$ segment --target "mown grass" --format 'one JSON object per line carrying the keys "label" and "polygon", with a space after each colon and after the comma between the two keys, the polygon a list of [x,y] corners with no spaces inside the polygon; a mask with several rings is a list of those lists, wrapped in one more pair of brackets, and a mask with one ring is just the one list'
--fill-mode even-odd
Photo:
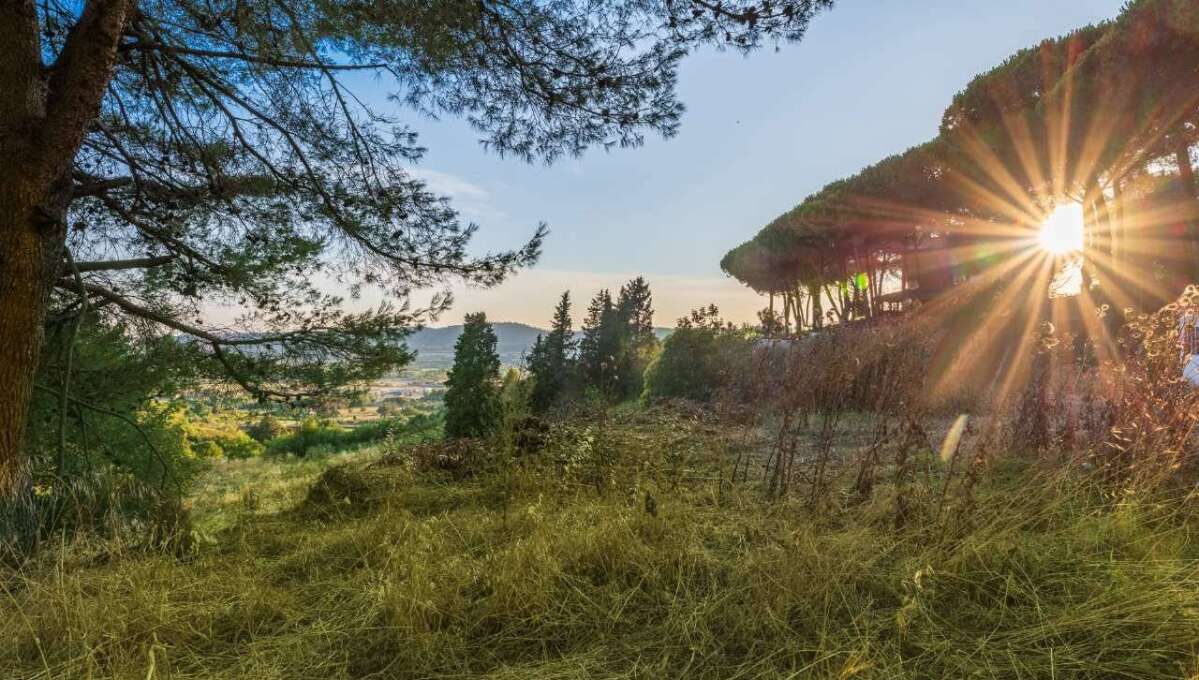
{"label": "mown grass", "polygon": [[0,608],[0,677],[234,678],[465,677],[512,678],[965,678],[1187,678],[1199,671],[1199,523],[1187,498],[1111,499],[1081,480],[1020,467],[992,472],[979,487],[974,507],[936,523],[926,511],[897,531],[887,491],[864,503],[836,502],[816,512],[796,501],[766,502],[752,484],[733,487],[719,473],[731,440],[718,428],[667,414],[628,413],[587,425],[511,465],[491,465],[470,477],[417,467],[403,455],[374,451],[320,477],[313,489],[278,513],[242,515],[211,544],[183,557],[77,544],[52,551],[7,581]]}

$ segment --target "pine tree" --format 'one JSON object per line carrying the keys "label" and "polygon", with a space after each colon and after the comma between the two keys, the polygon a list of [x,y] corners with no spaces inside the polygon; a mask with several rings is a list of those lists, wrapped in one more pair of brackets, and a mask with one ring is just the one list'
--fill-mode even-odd
{"label": "pine tree", "polygon": [[500,361],[497,351],[497,339],[493,328],[483,313],[466,314],[464,330],[455,345],[454,363],[448,375],[445,398],[446,414],[445,433],[448,438],[484,437],[493,433],[500,423],[499,382]]}
{"label": "pine tree", "polygon": [[543,339],[540,335],[535,342],[528,362],[529,370],[534,380],[530,399],[532,408],[537,412],[544,412],[562,401],[569,391],[572,374],[572,356],[575,345],[571,326],[569,290],[562,295],[555,311],[551,331]]}
{"label": "pine tree", "polygon": [[595,296],[589,306],[579,350],[579,368],[586,386],[597,390],[607,398],[618,397],[620,370],[619,362],[623,333],[616,307],[608,290],[604,289]]}
{"label": "pine tree", "polygon": [[654,337],[652,299],[652,295],[649,285],[641,275],[622,286],[617,305],[622,321],[627,327],[634,344],[646,344]]}
{"label": "pine tree", "polygon": [[642,389],[644,371],[658,348],[658,342],[653,325],[652,293],[644,277],[639,276],[622,286],[616,306],[620,336],[617,358],[618,395],[621,399],[639,395]]}
{"label": "pine tree", "polygon": [[[33,544],[33,478],[24,434],[46,328],[98,304],[162,335],[185,336],[201,348],[198,368],[235,383],[260,399],[321,397],[332,388],[366,382],[410,360],[399,341],[414,324],[445,308],[445,295],[422,314],[406,313],[407,292],[455,278],[490,287],[536,259],[545,229],[516,249],[477,259],[466,254],[475,230],[409,170],[424,152],[401,109],[377,108],[354,96],[353,72],[377,76],[382,101],[407,103],[415,111],[465,116],[492,150],[528,160],[577,155],[590,146],[638,146],[649,133],[675,134],[683,107],[674,90],[680,60],[695,46],[717,44],[747,52],[765,44],[800,40],[813,16],[833,0],[776,0],[763,12],[755,0],[725,0],[717,12],[702,11],[690,2],[414,2],[288,3],[175,0],[17,0],[5,3],[0,37],[0,235],[0,522],[16,527],[22,547]],[[347,289],[377,286],[401,304],[350,313],[341,296],[324,294],[313,282],[327,266],[337,267]],[[245,333],[231,334],[189,314],[201,300],[236,301],[247,308]]]}

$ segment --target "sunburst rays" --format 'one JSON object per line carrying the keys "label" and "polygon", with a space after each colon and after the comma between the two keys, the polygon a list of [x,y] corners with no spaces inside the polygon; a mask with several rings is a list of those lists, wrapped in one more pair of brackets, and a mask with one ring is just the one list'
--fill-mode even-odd
{"label": "sunburst rays", "polygon": [[[919,313],[943,319],[948,334],[931,388],[948,389],[963,376],[988,370],[995,399],[1007,399],[1028,374],[1033,353],[1028,350],[1044,326],[1063,336],[1083,337],[1100,362],[1118,355],[1112,320],[1129,307],[1142,307],[1169,296],[1170,282],[1163,282],[1153,265],[1179,256],[1179,240],[1169,227],[1196,218],[1177,204],[1133,204],[1116,187],[1140,155],[1145,132],[1134,124],[1131,135],[1120,136],[1131,120],[1127,97],[1116,91],[1083,112],[1069,75],[1045,69],[1042,91],[1060,93],[1033,111],[1003,115],[999,124],[983,129],[965,125],[953,131],[953,146],[960,162],[948,164],[949,182],[962,208],[952,211],[874,198],[856,201],[865,227],[895,231],[918,224],[952,236],[948,253],[956,265],[965,269],[983,265],[966,287],[923,307]],[[950,319],[972,303],[971,296],[984,298],[966,323]],[[1164,111],[1154,111],[1154,119],[1179,117]]]}

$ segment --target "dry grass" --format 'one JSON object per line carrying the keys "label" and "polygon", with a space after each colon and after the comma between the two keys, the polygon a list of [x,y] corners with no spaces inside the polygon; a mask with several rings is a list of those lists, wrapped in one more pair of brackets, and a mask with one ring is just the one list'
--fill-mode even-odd
{"label": "dry grass", "polygon": [[[492,463],[467,480],[417,466],[400,452],[376,460],[368,455],[322,478],[314,491],[281,513],[238,515],[216,543],[181,558],[80,543],[52,551],[7,581],[0,609],[0,676],[19,678],[311,678],[390,677],[589,678],[823,678],[1076,677],[1179,678],[1194,675],[1199,627],[1199,527],[1187,498],[1113,500],[1082,480],[1025,469],[991,468],[977,487],[974,510],[934,522],[935,493],[913,494],[913,520],[900,532],[890,522],[893,490],[882,484],[870,500],[854,504],[847,495],[817,514],[794,497],[767,504],[756,484],[729,485],[730,449],[744,440],[703,419],[660,411],[618,413],[556,429],[546,451],[510,465]],[[942,472],[924,481],[935,489]]]}
{"label": "dry grass", "polygon": [[287,456],[259,457],[241,460],[216,460],[207,472],[198,479],[185,505],[200,533],[207,536],[216,534],[247,514],[271,514],[293,507],[303,499],[313,481],[333,464],[348,464],[373,460],[382,455],[380,447],[365,447],[348,452],[315,454],[303,457]]}

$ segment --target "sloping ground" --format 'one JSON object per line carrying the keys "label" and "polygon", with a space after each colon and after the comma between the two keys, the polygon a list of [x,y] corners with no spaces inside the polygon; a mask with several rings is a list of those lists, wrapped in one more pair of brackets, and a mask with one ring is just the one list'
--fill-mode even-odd
{"label": "sloping ground", "polygon": [[0,603],[0,678],[235,678],[461,677],[518,678],[741,678],[764,677],[895,678],[1029,677],[1180,678],[1199,672],[1198,520],[1187,501],[1107,500],[1084,484],[1010,468],[990,472],[971,505],[956,504],[937,521],[938,473],[907,490],[912,519],[903,530],[894,529],[894,492],[883,488],[872,501],[855,505],[835,496],[817,513],[797,502],[768,503],[752,485],[731,486],[716,463],[732,458],[742,438],[693,416],[644,412],[616,414],[550,432],[545,450],[502,465],[500,456],[423,448],[360,460],[324,474],[295,508],[267,516],[247,515],[213,544],[181,558],[84,543],[48,552],[39,563],[9,581]]}

